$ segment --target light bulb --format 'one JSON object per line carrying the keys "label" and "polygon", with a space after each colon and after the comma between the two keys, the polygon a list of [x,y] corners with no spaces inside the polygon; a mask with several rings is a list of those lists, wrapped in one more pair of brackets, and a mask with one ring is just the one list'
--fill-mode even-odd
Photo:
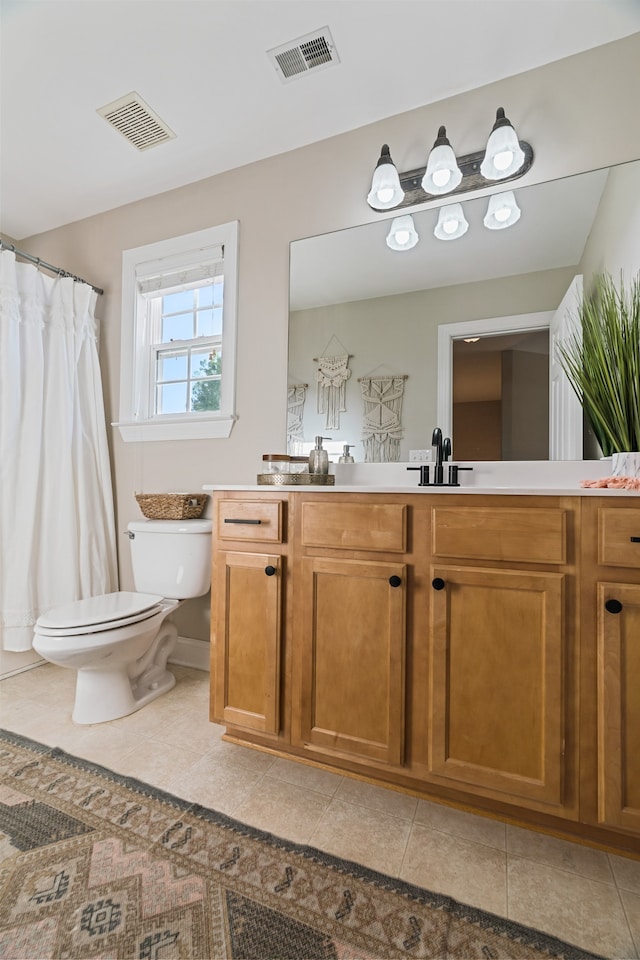
{"label": "light bulb", "polygon": [[525,162],[525,155],[520,145],[515,131],[509,120],[505,117],[504,108],[499,108],[496,115],[496,120],[488,140],[485,155],[480,166],[480,173],[486,180],[500,180],[515,174],[521,169]]}
{"label": "light bulb", "polygon": [[469,226],[460,203],[456,203],[440,208],[438,219],[434,232],[435,237],[442,240],[456,239],[464,235],[467,231]]}
{"label": "light bulb", "polygon": [[437,186],[442,187],[446,186],[449,182],[451,178],[451,171],[447,169],[435,170],[432,176],[433,181]]}
{"label": "light bulb", "polygon": [[521,213],[516,201],[515,195],[513,191],[509,191],[499,194],[495,194],[490,197],[488,207],[483,222],[488,229],[495,230],[500,230],[511,226],[519,220]]}
{"label": "light bulb", "polygon": [[397,170],[391,158],[388,145],[384,144],[382,148],[380,157],[373,174],[371,188],[367,197],[367,202],[375,209],[390,209],[397,206],[402,202],[404,195]]}
{"label": "light bulb", "polygon": [[442,125],[438,131],[438,136],[430,152],[424,174],[421,181],[422,188],[427,194],[436,195],[451,192],[459,185],[462,179],[462,173],[458,166],[454,152],[446,135],[446,128]]}
{"label": "light bulb", "polygon": [[390,249],[398,251],[410,250],[418,243],[419,237],[416,231],[411,215],[404,215],[393,220],[388,234],[386,238],[386,242]]}
{"label": "light bulb", "polygon": [[501,171],[507,170],[513,161],[513,153],[510,149],[496,154],[493,161],[496,168]]}
{"label": "light bulb", "polygon": [[384,187],[378,190],[376,195],[378,200],[381,204],[385,204],[392,200],[394,193],[393,188],[388,187]]}

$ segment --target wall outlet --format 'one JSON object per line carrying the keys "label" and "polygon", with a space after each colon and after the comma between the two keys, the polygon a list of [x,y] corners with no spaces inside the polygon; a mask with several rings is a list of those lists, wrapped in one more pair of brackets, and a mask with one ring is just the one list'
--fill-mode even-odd
{"label": "wall outlet", "polygon": [[420,450],[409,450],[409,462],[420,462],[431,461],[432,457],[432,449],[422,449]]}

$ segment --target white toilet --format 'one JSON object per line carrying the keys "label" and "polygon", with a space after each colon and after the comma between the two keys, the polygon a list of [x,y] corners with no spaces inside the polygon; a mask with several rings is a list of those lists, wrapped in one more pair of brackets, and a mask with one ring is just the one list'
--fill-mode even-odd
{"label": "white toilet", "polygon": [[33,648],[45,659],[57,665],[77,670],[76,692],[72,719],[81,725],[104,722],[131,714],[173,687],[176,679],[165,667],[177,639],[177,630],[170,616],[183,599],[205,595],[210,587],[211,551],[211,520],[195,520],[142,520],[128,523],[134,582],[137,592],[118,592],[76,601],[49,611],[38,619],[34,628]]}

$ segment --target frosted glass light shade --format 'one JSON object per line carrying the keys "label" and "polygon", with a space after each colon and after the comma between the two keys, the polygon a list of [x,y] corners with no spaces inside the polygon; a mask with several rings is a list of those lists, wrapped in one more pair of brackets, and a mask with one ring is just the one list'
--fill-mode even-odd
{"label": "frosted glass light shade", "polygon": [[519,144],[517,136],[513,127],[505,116],[503,108],[499,108],[494,126],[488,140],[484,158],[480,167],[480,172],[485,179],[492,180],[499,180],[514,174],[522,167],[525,161],[525,156]]}
{"label": "frosted glass light shade", "polygon": [[511,191],[503,193],[495,194],[490,197],[488,207],[483,222],[488,229],[497,230],[506,228],[514,224],[520,219],[521,213],[520,209],[517,204],[514,193]]}
{"label": "frosted glass light shade", "polygon": [[381,154],[373,175],[371,188],[367,198],[369,205],[376,209],[392,209],[401,203],[405,195],[400,183],[398,172],[390,156],[389,147],[385,144],[382,148]]}
{"label": "frosted glass light shade", "polygon": [[390,249],[400,251],[408,250],[414,247],[419,241],[419,237],[415,229],[414,223],[411,215],[405,215],[393,219],[391,226],[386,242]]}
{"label": "frosted glass light shade", "polygon": [[421,182],[422,189],[426,192],[433,195],[440,195],[448,193],[455,189],[460,184],[463,175],[458,166],[454,152],[446,135],[446,127],[440,126],[438,136],[429,155],[425,172]]}
{"label": "frosted glass light shade", "polygon": [[439,212],[438,221],[434,231],[435,237],[442,240],[449,240],[456,239],[464,235],[467,231],[469,225],[465,218],[462,206],[459,202],[442,207]]}

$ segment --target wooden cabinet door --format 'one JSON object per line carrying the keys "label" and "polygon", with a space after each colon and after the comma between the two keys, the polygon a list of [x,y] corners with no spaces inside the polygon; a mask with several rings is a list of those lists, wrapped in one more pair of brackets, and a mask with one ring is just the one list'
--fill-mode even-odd
{"label": "wooden cabinet door", "polygon": [[321,752],[398,764],[402,763],[404,746],[405,624],[406,568],[402,563],[312,558],[302,560],[301,647],[298,668],[300,687],[298,697],[300,742]]}
{"label": "wooden cabinet door", "polygon": [[532,800],[550,804],[555,814],[562,815],[564,730],[564,574],[505,569],[486,569],[442,565],[432,567],[433,584],[429,754],[429,770],[441,783],[445,777],[450,786],[481,788],[486,794],[522,805]]}
{"label": "wooden cabinet door", "polygon": [[640,584],[598,583],[598,813],[600,822],[640,833]]}
{"label": "wooden cabinet door", "polygon": [[217,604],[212,647],[212,667],[215,673],[212,719],[266,733],[278,733],[280,729],[280,712],[282,597],[283,558],[277,555],[227,552],[217,554],[214,588],[217,592]]}

